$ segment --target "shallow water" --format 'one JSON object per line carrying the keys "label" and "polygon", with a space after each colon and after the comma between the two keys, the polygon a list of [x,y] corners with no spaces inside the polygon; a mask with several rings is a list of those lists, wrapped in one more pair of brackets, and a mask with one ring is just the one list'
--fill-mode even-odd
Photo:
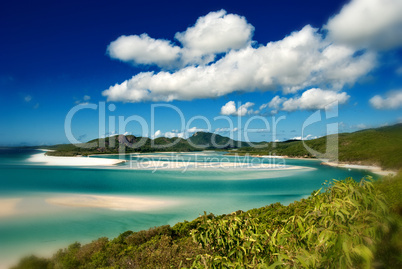
{"label": "shallow water", "polygon": [[[300,166],[304,168],[290,170],[251,169],[194,169],[182,170],[156,169],[140,170],[130,169],[130,165],[152,158],[161,158],[168,160],[195,162],[236,162],[236,157],[226,156],[221,153],[205,152],[194,154],[183,153],[179,154],[147,154],[147,156],[123,156],[128,162],[122,165],[107,168],[63,167],[45,166],[38,163],[26,162],[30,155],[40,153],[35,150],[15,150],[1,149],[0,154],[0,203],[6,199],[20,199],[12,209],[15,213],[0,215],[0,265],[7,265],[25,255],[33,253],[50,255],[58,249],[76,241],[86,243],[103,236],[111,238],[127,230],[136,231],[156,226],[168,224],[173,225],[180,221],[194,219],[205,211],[217,214],[229,213],[239,209],[246,210],[277,202],[287,204],[307,196],[313,191],[320,188],[325,180],[352,177],[356,179],[372,174],[366,171],[343,169],[320,165],[320,161],[308,160],[285,160],[286,167]],[[48,197],[77,195],[129,196],[173,200],[179,204],[141,212],[103,208],[63,206],[47,203]],[[284,162],[279,160],[256,158],[247,162]],[[117,156],[108,155],[97,158],[117,158]],[[241,162],[246,162],[242,157]]]}

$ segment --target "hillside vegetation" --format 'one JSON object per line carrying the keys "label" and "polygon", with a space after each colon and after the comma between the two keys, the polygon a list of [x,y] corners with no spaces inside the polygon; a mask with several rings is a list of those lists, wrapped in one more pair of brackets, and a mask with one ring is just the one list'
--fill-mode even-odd
{"label": "hillside vegetation", "polygon": [[[331,135],[312,140],[304,141],[307,146],[316,151],[323,154],[318,156],[307,150],[302,141],[298,140],[292,140],[283,142],[269,143],[265,142],[257,143],[257,147],[250,147],[248,143],[234,140],[220,135],[204,132],[198,132],[188,139],[159,137],[153,140],[145,137],[136,137],[132,135],[118,135],[106,138],[92,140],[86,143],[74,145],[70,144],[58,145],[47,148],[55,150],[47,153],[48,155],[59,156],[69,156],[112,153],[116,154],[120,152],[130,153],[139,152],[160,152],[167,151],[184,152],[206,150],[226,150],[230,152],[232,150],[231,154],[245,154],[274,155],[293,157],[303,157],[307,158],[318,157],[333,160],[338,156],[338,161],[360,164],[380,166],[385,169],[392,169],[397,170],[402,168],[402,124],[398,124],[391,126],[364,130],[352,133],[343,133],[338,135],[338,144],[327,150],[327,142],[333,138]],[[334,150],[338,145],[338,154]]]}
{"label": "hillside vegetation", "polygon": [[141,152],[159,152],[168,151],[183,152],[207,150],[226,150],[240,147],[248,145],[247,143],[233,140],[232,139],[215,134],[203,132],[197,132],[190,139],[160,137],[155,139],[151,139],[146,137],[136,137],[132,135],[117,135],[106,138],[96,139],[80,144],[64,144],[47,147],[55,151],[46,153],[49,155],[56,156],[71,156],[95,154],[112,154],[122,152],[128,153]]}
{"label": "hillside vegetation", "polygon": [[114,239],[101,238],[85,245],[76,243],[58,251],[51,259],[38,258],[33,256],[23,259],[15,268],[191,268],[373,268],[402,268],[402,234],[401,227],[402,199],[400,195],[402,191],[402,172],[394,177],[390,177],[374,183],[368,178],[357,182],[351,178],[340,181],[327,182],[323,189],[312,193],[310,197],[285,206],[278,203],[245,212],[240,211],[227,215],[215,216],[211,214],[202,216],[190,222],[185,221],[171,227],[167,225],[138,232],[127,231]]}
{"label": "hillside vegetation", "polygon": [[[359,131],[352,133],[343,133],[338,135],[338,160],[342,162],[370,165],[378,165],[385,169],[393,169],[397,170],[402,168],[402,123],[396,125]],[[241,154],[249,153],[256,154],[265,154],[294,157],[316,157],[303,146],[303,141],[292,140],[283,142],[272,143],[267,143],[258,148],[244,147],[235,152]],[[324,154],[319,157],[330,159],[335,159],[334,150],[330,148],[327,153],[326,144],[327,139],[331,139],[331,135],[316,139],[304,141],[307,146],[319,152]]]}

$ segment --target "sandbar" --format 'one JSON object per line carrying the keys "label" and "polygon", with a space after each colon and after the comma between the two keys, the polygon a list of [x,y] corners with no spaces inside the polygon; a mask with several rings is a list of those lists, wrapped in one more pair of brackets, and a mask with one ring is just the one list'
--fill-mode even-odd
{"label": "sandbar", "polygon": [[41,153],[32,155],[32,156],[26,160],[30,162],[44,163],[45,165],[56,166],[109,166],[114,165],[125,162],[125,160],[113,159],[102,158],[80,157],[69,157],[49,156],[45,155],[45,152]]}
{"label": "sandbar", "polygon": [[61,196],[48,198],[45,201],[50,204],[62,206],[73,207],[80,207],[103,208],[115,210],[138,211],[145,211],[158,210],[173,206],[179,204],[178,200],[147,197],[119,196],[91,195],[83,195],[78,195]]}
{"label": "sandbar", "polygon": [[5,217],[15,215],[18,213],[17,208],[16,210],[17,204],[23,199],[17,198],[10,198],[8,199],[0,199],[0,217]]}

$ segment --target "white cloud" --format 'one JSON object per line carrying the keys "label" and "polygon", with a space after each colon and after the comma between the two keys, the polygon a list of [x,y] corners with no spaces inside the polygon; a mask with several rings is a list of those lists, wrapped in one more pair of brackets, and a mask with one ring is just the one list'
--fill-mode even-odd
{"label": "white cloud", "polygon": [[131,62],[137,64],[148,64],[146,65],[154,64],[163,67],[171,65],[179,58],[180,47],[173,45],[170,41],[158,39],[154,39],[145,34],[139,35],[121,36],[116,40],[109,44],[107,51],[111,58],[118,59],[122,61]]}
{"label": "white cloud", "polygon": [[248,102],[242,105],[237,109],[234,101],[230,101],[224,105],[221,109],[221,113],[222,115],[239,116],[241,117],[250,114],[254,112],[250,109],[255,104],[251,102]]}
{"label": "white cloud", "polygon": [[167,132],[164,133],[159,130],[158,129],[152,137],[154,139],[158,137],[174,138],[175,137],[183,138],[187,138],[196,132],[207,132],[210,130],[195,127],[191,127],[191,128],[184,130],[185,131],[174,130]]}
{"label": "white cloud", "polygon": [[161,101],[188,100],[218,97],[234,92],[242,92],[275,90],[279,87],[286,93],[295,92],[313,85],[319,85],[335,89],[340,89],[346,84],[352,84],[360,77],[368,72],[374,67],[375,57],[374,53],[366,52],[358,56],[354,55],[355,51],[346,47],[333,44],[328,44],[318,32],[310,26],[306,26],[301,30],[293,33],[282,40],[268,43],[267,45],[256,48],[249,46],[239,50],[231,50],[219,60],[209,65],[188,66],[171,73],[163,71],[157,73],[149,72],[140,73],[122,83],[112,86],[102,93],[110,101],[136,102],[147,101]]}
{"label": "white cloud", "polygon": [[280,105],[285,101],[286,101],[286,98],[282,98],[278,96],[275,96],[268,104],[269,107],[275,109],[279,109]]}
{"label": "white cloud", "polygon": [[379,95],[372,97],[369,101],[372,106],[377,109],[395,109],[402,108],[402,88],[401,90],[391,91],[390,91],[386,93],[386,97],[383,97]]}
{"label": "white cloud", "polygon": [[208,129],[204,129],[195,127],[192,127],[186,130],[187,133],[204,132],[208,132],[209,131]]}
{"label": "white cloud", "polygon": [[402,0],[353,0],[342,8],[341,12],[329,20],[325,27],[329,32],[330,39],[337,42],[341,42],[346,44],[363,48],[367,47],[383,49],[387,49],[397,47],[402,45]]}
{"label": "white cloud", "polygon": [[240,106],[237,111],[237,115],[240,116],[244,116],[248,114],[250,114],[254,111],[248,109],[255,105],[253,104],[255,103],[249,102],[248,102],[246,103],[245,104]]}
{"label": "white cloud", "polygon": [[186,63],[207,63],[211,61],[215,58],[215,54],[219,53],[226,52],[232,49],[240,49],[245,47],[250,44],[254,29],[252,25],[248,24],[245,18],[234,14],[227,14],[225,10],[221,10],[216,12],[211,12],[205,16],[199,18],[194,26],[190,27],[185,31],[181,33],[176,33],[175,38],[181,42],[183,46],[183,61]]}
{"label": "white cloud", "polygon": [[166,136],[164,137],[171,138],[175,137],[184,138],[185,134],[184,132],[167,132],[163,135]]}
{"label": "white cloud", "polygon": [[[324,36],[318,30],[308,25],[280,40],[263,45],[251,40],[255,28],[248,23],[245,18],[234,14],[227,14],[224,10],[213,12],[199,18],[194,25],[174,36],[182,44],[178,47],[168,40],[154,39],[145,34],[120,37],[109,45],[108,50],[111,57],[138,64],[155,64],[172,72],[142,72],[123,82],[110,87],[102,93],[110,101],[134,102],[188,100],[219,97],[235,92],[267,91],[281,89],[285,93],[292,93],[312,87],[317,87],[327,90],[341,90],[345,85],[350,86],[376,66],[376,53],[373,49],[393,48],[402,45],[402,0],[352,0],[349,4],[345,5],[339,14],[330,19],[324,29],[328,30],[328,34]],[[308,109],[319,105],[305,105],[304,99],[290,98],[285,105],[290,108],[295,106],[299,109]],[[284,101],[279,96],[275,103],[271,104],[272,111],[277,111]],[[346,93],[341,93],[336,95],[343,101],[347,97]],[[215,60],[218,53],[223,53],[221,58]],[[230,115],[236,112],[231,111],[222,113]],[[266,108],[270,104],[265,104],[259,109]],[[232,109],[230,104],[226,109]],[[329,91],[325,96],[330,97]]]}
{"label": "white cloud", "polygon": [[278,96],[276,96],[268,103],[264,104],[259,107],[260,110],[264,109],[268,107],[273,109],[273,111],[274,111],[278,110],[283,102],[287,100],[286,98]]}
{"label": "white cloud", "polygon": [[205,16],[198,18],[194,26],[188,28],[183,32],[176,32],[175,37],[182,45],[182,47],[177,46],[168,40],[150,38],[146,33],[139,35],[121,36],[109,45],[107,51],[111,58],[136,64],[146,64],[150,65],[154,64],[164,68],[172,69],[189,64],[207,64],[215,59],[216,54],[223,53],[233,49],[240,49],[245,47],[250,44],[254,29],[252,25],[248,24],[245,18],[234,14],[226,14],[226,10],[222,10],[215,12],[211,12]]}
{"label": "white cloud", "polygon": [[90,100],[92,98],[88,95],[84,95],[83,100],[86,101]]}
{"label": "white cloud", "polygon": [[152,137],[154,139],[160,137],[162,134],[163,133],[159,130],[158,129]]}
{"label": "white cloud", "polygon": [[350,96],[344,92],[338,93],[334,91],[327,90],[323,90],[318,88],[313,88],[306,91],[299,97],[290,98],[283,102],[281,110],[287,111],[304,110],[308,110],[323,109],[327,106],[333,104],[334,102],[338,102],[338,104],[343,104],[347,102]]}
{"label": "white cloud", "polygon": [[224,115],[235,115],[237,112],[236,106],[234,101],[230,101],[226,103],[221,109],[221,114]]}
{"label": "white cloud", "polygon": [[310,134],[306,135],[303,139],[301,136],[294,137],[290,140],[310,140],[318,138],[317,136],[314,136]]}

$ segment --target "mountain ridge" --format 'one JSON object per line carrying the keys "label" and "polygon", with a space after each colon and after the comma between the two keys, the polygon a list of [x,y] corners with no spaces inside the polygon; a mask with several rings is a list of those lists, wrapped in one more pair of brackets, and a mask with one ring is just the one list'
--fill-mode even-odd
{"label": "mountain ridge", "polygon": [[[263,142],[255,143],[259,147],[253,147],[247,142],[237,140],[214,133],[204,132],[197,132],[187,139],[161,137],[153,139],[146,137],[137,137],[133,135],[118,135],[105,138],[94,139],[82,144],[64,144],[47,147],[45,148],[55,150],[46,154],[54,156],[70,156],[100,154],[112,154],[138,152],[161,152],[165,151],[186,152],[206,150],[224,150],[233,154],[274,155],[291,157],[322,158],[357,164],[373,165],[380,166],[385,169],[402,169],[402,163],[402,123],[393,125],[367,129],[354,132],[337,134],[338,144],[327,146],[327,141],[335,139],[337,135],[330,135],[310,140],[289,140],[281,142]],[[308,150],[305,145],[312,149]]]}

